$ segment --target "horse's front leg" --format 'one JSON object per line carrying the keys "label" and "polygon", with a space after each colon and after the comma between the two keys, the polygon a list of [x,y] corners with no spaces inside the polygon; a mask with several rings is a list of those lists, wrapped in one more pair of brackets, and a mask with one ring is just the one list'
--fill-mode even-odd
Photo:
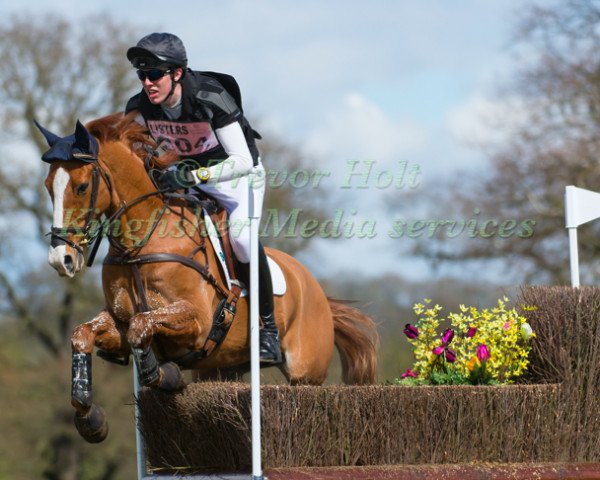
{"label": "horse's front leg", "polygon": [[180,369],[174,362],[167,362],[159,365],[150,345],[153,335],[160,335],[173,340],[182,345],[187,345],[193,348],[201,332],[200,326],[196,320],[196,312],[190,303],[182,300],[158,309],[147,312],[138,313],[130,320],[127,335],[127,339],[131,347],[138,371],[140,383],[145,386],[151,386],[170,391],[182,388],[184,384]]}
{"label": "horse's front leg", "polygon": [[72,351],[72,385],[71,402],[76,410],[74,422],[80,435],[90,443],[102,442],[108,434],[108,426],[104,410],[92,402],[92,372],[91,357],[94,345],[106,351],[128,356],[129,354],[124,328],[119,326],[111,314],[104,309],[92,320],[76,327],[71,337]]}

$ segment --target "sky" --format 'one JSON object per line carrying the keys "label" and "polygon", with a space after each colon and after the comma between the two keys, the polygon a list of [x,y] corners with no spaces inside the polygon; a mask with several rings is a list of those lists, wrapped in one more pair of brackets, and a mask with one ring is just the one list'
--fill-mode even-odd
{"label": "sky", "polygon": [[[486,157],[472,145],[490,140],[503,141],[496,130],[484,121],[500,111],[511,117],[506,105],[496,99],[496,90],[516,67],[508,48],[514,30],[518,3],[511,0],[415,0],[366,2],[334,0],[326,1],[230,0],[195,2],[149,0],[144,2],[53,0],[52,12],[76,21],[90,14],[104,12],[140,27],[141,32],[165,31],[177,34],[187,47],[190,68],[232,73],[241,85],[245,111],[259,122],[261,133],[278,137],[299,147],[320,171],[330,173],[322,188],[329,188],[348,219],[376,222],[376,238],[348,238],[342,242],[319,241],[316,258],[305,259],[319,274],[346,269],[348,258],[360,254],[364,272],[374,275],[405,270],[408,260],[398,257],[397,244],[387,235],[390,211],[383,208],[384,199],[396,196],[401,203],[412,187],[414,209],[441,176],[451,175],[459,169],[482,168]],[[48,12],[47,2],[35,0],[24,3],[4,2],[0,7],[0,14]],[[403,164],[419,170],[419,175],[411,187],[395,188]],[[358,188],[359,176],[352,177],[350,188],[342,188],[351,171],[362,171],[372,165],[366,188]],[[408,263],[413,271],[426,272],[427,266]],[[266,169],[277,169],[277,165],[266,165]],[[384,187],[390,177],[393,185]]]}

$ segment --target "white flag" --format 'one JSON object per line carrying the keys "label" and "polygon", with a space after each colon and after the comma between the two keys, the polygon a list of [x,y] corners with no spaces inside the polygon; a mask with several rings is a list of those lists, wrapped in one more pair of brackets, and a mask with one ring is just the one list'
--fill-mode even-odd
{"label": "white flag", "polygon": [[586,223],[600,217],[600,193],[595,192],[573,186],[567,186],[565,194],[565,212],[566,228],[575,228],[582,224]]}

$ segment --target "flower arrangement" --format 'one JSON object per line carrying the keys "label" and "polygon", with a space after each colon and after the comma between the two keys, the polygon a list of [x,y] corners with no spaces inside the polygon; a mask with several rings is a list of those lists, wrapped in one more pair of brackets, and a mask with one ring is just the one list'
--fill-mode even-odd
{"label": "flower arrangement", "polygon": [[[524,317],[517,312],[515,308],[507,309],[508,298],[502,297],[495,308],[478,310],[477,308],[460,305],[460,313],[450,313],[447,319],[440,318],[441,306],[430,306],[431,300],[427,299],[414,305],[413,309],[419,320],[414,324],[405,324],[404,333],[413,346],[415,362],[395,383],[410,385],[428,385],[487,384],[512,383],[525,372],[529,361],[530,341],[535,335]],[[440,335],[439,331],[442,324],[448,325]],[[535,307],[523,307],[524,310],[535,310]]]}

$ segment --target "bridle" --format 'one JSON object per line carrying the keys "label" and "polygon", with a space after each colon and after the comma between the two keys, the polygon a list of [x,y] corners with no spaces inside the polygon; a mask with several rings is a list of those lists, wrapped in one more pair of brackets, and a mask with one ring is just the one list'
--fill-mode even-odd
{"label": "bridle", "polygon": [[[48,234],[51,238],[50,246],[55,247],[66,244],[74,249],[83,256],[84,254],[84,247],[90,243],[95,241],[87,263],[89,267],[93,261],[100,242],[102,229],[102,222],[94,222],[96,219],[96,208],[99,191],[100,179],[101,177],[104,181],[112,198],[113,188],[110,176],[102,167],[99,162],[97,156],[85,153],[73,153],[72,156],[76,159],[93,166],[91,184],[92,182],[89,208],[83,226],[52,227]],[[83,235],[82,240],[78,243],[68,238],[68,234],[79,235]]]}

